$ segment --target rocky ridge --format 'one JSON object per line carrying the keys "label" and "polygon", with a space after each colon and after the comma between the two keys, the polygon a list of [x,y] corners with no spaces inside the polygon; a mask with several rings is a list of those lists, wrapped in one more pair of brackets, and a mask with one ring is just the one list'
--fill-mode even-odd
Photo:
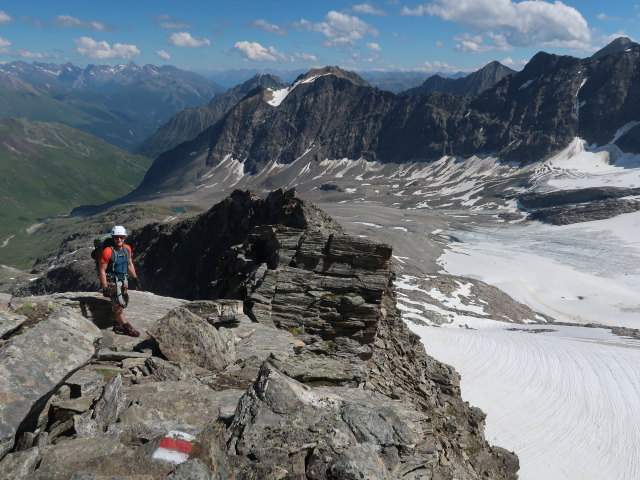
{"label": "rocky ridge", "polygon": [[[418,338],[403,324],[396,306],[389,246],[346,234],[323,213],[298,199],[293,192],[276,192],[263,201],[241,192],[207,213],[172,228],[152,226],[136,235],[142,270],[150,279],[151,257],[170,256],[169,244],[178,252],[181,244],[203,236],[224,253],[200,257],[216,275],[184,279],[186,283],[209,282],[210,291],[199,285],[190,291],[207,292],[213,300],[181,300],[133,291],[129,316],[144,333],[139,339],[114,335],[110,330],[107,301],[91,293],[57,294],[39,298],[3,296],[2,325],[10,321],[0,355],[20,341],[35,347],[59,339],[57,335],[40,335],[36,329],[52,321],[35,315],[32,328],[15,327],[35,304],[51,304],[57,319],[89,330],[99,342],[86,344],[84,366],[64,362],[64,356],[53,355],[50,367],[62,372],[45,394],[37,392],[25,399],[27,413],[18,426],[0,422],[2,437],[11,450],[0,463],[0,478],[99,478],[103,475],[143,478],[302,478],[435,479],[516,478],[518,463],[515,455],[487,444],[483,437],[483,412],[461,401],[457,373],[426,355]],[[250,207],[245,223],[237,226],[237,213]],[[6,410],[0,410],[0,419],[8,418]]]}
{"label": "rocky ridge", "polygon": [[490,155],[521,165],[541,160],[567,146],[578,136],[592,145],[620,144],[629,152],[636,152],[637,115],[635,108],[640,92],[637,88],[640,62],[640,47],[632,45],[627,49],[599,57],[582,59],[539,52],[522,71],[507,76],[476,97],[461,97],[439,92],[418,95],[398,96],[366,85],[364,81],[334,67],[326,74],[316,75],[311,71],[275,100],[271,90],[257,91],[240,102],[219,122],[195,139],[161,155],[152,166],[140,187],[130,198],[137,198],[159,191],[193,190],[193,184],[219,166],[234,159],[233,169],[252,174],[270,170],[281,164],[291,164],[301,159],[318,163],[326,159],[363,159],[385,163],[429,162],[448,156],[463,157]]}

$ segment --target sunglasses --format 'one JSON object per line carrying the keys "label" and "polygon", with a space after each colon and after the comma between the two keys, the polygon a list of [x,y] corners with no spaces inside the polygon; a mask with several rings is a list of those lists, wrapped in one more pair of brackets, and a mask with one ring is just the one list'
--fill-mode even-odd
{"label": "sunglasses", "polygon": [[125,236],[121,235],[116,235],[112,236],[114,239],[119,240],[124,240],[125,238]]}

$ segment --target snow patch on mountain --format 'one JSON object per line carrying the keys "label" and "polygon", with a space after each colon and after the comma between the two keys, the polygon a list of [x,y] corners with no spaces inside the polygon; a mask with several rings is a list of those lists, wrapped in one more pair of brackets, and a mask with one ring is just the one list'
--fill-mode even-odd
{"label": "snow patch on mountain", "polygon": [[333,73],[324,73],[326,74],[312,76],[301,80],[296,82],[288,87],[281,89],[276,90],[268,89],[272,95],[270,100],[267,100],[267,103],[275,107],[279,106],[290,93],[299,85],[303,84],[312,83],[318,78],[327,75],[333,75]]}
{"label": "snow patch on mountain", "polygon": [[[582,188],[601,186],[630,187],[640,187],[640,179],[638,173],[634,168],[640,168],[640,155],[624,153],[616,146],[611,144],[591,150],[587,149],[586,143],[583,139],[575,138],[565,149],[536,167],[532,176],[532,180],[535,185],[535,190],[540,191]],[[627,124],[625,132],[632,128],[640,122],[634,122]]]}

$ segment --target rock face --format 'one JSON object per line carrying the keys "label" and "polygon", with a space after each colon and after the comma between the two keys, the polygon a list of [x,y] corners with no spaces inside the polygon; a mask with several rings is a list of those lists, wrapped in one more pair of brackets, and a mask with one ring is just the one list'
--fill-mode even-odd
{"label": "rock face", "polygon": [[[232,198],[208,212],[161,235],[137,236],[146,258],[159,258],[172,237],[174,252],[208,232],[221,232],[227,247],[210,266],[218,273],[205,279],[214,294],[227,299],[184,301],[166,313],[157,310],[135,343],[101,345],[96,355],[80,370],[48,388],[49,402],[41,402],[30,414],[11,453],[0,461],[0,472],[8,478],[64,479],[122,475],[128,478],[327,479],[517,478],[518,463],[516,455],[488,445],[482,434],[484,414],[461,400],[458,377],[453,369],[427,356],[417,336],[409,331],[396,310],[390,247],[345,234],[327,216],[296,198],[295,192],[276,192],[264,201],[239,191]],[[240,207],[248,208],[249,215],[240,227],[237,216],[226,216]],[[191,276],[192,290],[202,292],[206,289]],[[19,342],[27,333],[11,335],[9,342]],[[11,380],[21,389],[27,380],[22,377]],[[46,297],[69,303],[70,295]],[[95,296],[91,302],[83,295],[85,303],[105,302]],[[260,210],[270,202],[270,213]],[[144,298],[132,296],[132,305]],[[148,273],[151,263],[139,269]],[[144,297],[151,307],[157,301]],[[103,324],[103,336],[111,325]]]}
{"label": "rock face", "polygon": [[399,95],[412,95],[432,92],[435,91],[443,92],[461,96],[476,96],[492,87],[505,77],[516,72],[496,61],[494,61],[479,70],[470,74],[465,77],[455,79],[443,77],[439,75],[434,75],[426,79],[422,85],[412,88],[400,93]]}
{"label": "rock face", "polygon": [[333,67],[324,73],[311,71],[277,94],[269,89],[256,91],[234,106],[222,120],[195,139],[161,155],[154,163],[141,185],[128,199],[155,194],[159,191],[194,190],[194,181],[204,177],[218,166],[232,164],[235,175],[258,173],[277,164],[289,164],[301,159],[318,162],[327,159],[360,159],[400,163],[437,160],[445,156],[493,155],[521,165],[541,160],[565,147],[577,136],[597,146],[613,142],[637,153],[637,129],[623,130],[639,120],[636,107],[640,97],[640,47],[632,45],[627,49],[599,57],[583,59],[540,53],[534,56],[522,71],[507,76],[476,97],[461,97],[439,92],[417,95],[399,96],[367,86],[364,81]]}
{"label": "rock face", "polygon": [[286,83],[277,76],[258,74],[242,84],[229,89],[223,94],[218,94],[206,105],[196,108],[185,109],[175,115],[166,123],[158,128],[154,134],[143,142],[139,150],[141,154],[154,158],[163,152],[169,150],[182,143],[194,138],[221,119],[229,110],[251,91],[259,87],[270,88],[286,88]]}

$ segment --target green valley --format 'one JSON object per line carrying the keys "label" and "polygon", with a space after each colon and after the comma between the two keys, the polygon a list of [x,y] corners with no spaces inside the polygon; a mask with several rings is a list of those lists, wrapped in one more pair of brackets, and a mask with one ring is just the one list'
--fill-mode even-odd
{"label": "green valley", "polygon": [[64,125],[52,123],[34,122],[23,119],[11,118],[0,120],[0,262],[25,267],[21,259],[19,242],[12,241],[11,237],[44,218],[68,214],[72,208],[84,204],[100,204],[122,196],[138,185],[151,163],[151,159],[124,151],[94,136]]}

